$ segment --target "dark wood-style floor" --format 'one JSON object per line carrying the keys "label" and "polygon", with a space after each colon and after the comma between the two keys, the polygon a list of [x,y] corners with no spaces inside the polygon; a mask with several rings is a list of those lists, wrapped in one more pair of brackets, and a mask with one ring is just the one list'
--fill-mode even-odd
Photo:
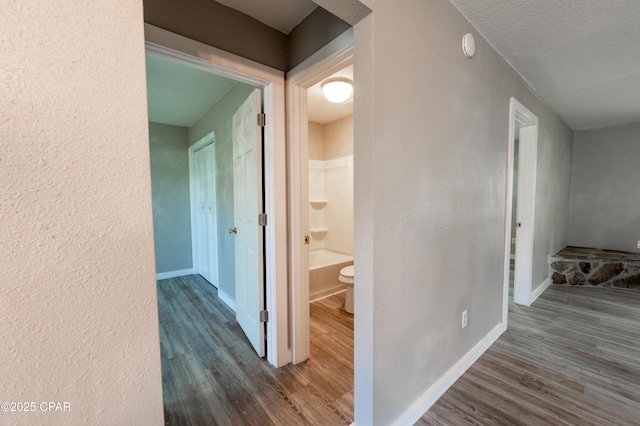
{"label": "dark wood-style floor", "polygon": [[640,292],[628,290],[551,286],[528,308],[510,303],[508,329],[498,340],[444,395],[419,421],[420,425],[640,425]]}
{"label": "dark wood-style floor", "polygon": [[[640,292],[612,289],[552,287],[529,308],[509,304],[509,329],[442,397],[417,424],[426,425],[640,425]],[[234,424],[279,425],[315,424],[321,425],[348,424],[353,420],[353,317],[343,311],[344,293],[311,304],[311,359],[304,364],[275,369],[256,356],[235,321],[233,313],[217,298],[215,289],[197,275],[158,282],[159,291],[165,418],[167,424]]]}
{"label": "dark wood-style floor", "polygon": [[276,369],[257,356],[235,320],[235,314],[217,298],[217,290],[198,275],[158,281],[158,291],[165,423],[177,425],[286,425],[310,424],[325,425],[349,425],[353,420],[353,316],[343,310],[345,293],[339,294],[311,304],[311,358],[303,364]]}

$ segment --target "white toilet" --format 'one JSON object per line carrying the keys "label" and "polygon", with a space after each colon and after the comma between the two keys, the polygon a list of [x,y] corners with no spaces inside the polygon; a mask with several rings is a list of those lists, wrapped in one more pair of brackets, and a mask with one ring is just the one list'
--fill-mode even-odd
{"label": "white toilet", "polygon": [[346,284],[346,288],[345,311],[352,314],[354,313],[354,265],[349,266],[345,267],[340,270],[339,281]]}

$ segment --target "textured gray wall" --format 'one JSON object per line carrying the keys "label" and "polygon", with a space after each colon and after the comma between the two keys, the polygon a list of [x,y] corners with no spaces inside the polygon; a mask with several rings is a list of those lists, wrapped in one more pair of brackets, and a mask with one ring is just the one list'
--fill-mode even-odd
{"label": "textured gray wall", "polygon": [[282,71],[286,70],[287,56],[287,36],[279,31],[260,22],[238,11],[211,0],[144,0],[144,22],[201,42],[255,61]]}
{"label": "textured gray wall", "polygon": [[190,215],[189,173],[188,156],[188,128],[149,122],[149,133],[152,191],[155,255],[156,259],[156,272],[159,273],[192,268],[192,249]]}
{"label": "textured gray wall", "polygon": [[226,294],[230,299],[235,301],[235,269],[234,236],[228,233],[228,229],[234,227],[233,163],[233,142],[232,117],[234,113],[255,88],[246,84],[238,83],[199,120],[189,130],[189,147],[213,130],[215,134],[216,172],[216,187],[218,231],[219,273],[220,284],[218,290]]}
{"label": "textured gray wall", "polygon": [[570,245],[638,252],[636,244],[640,237],[640,169],[637,164],[640,157],[640,124],[589,131],[576,132],[573,147],[573,159],[571,173],[571,200],[569,241]]}
{"label": "textured gray wall", "polygon": [[282,71],[290,70],[348,29],[350,25],[322,8],[317,8],[287,35],[240,12],[210,0],[144,0],[144,19],[147,23],[255,61]]}
{"label": "textured gray wall", "polygon": [[300,63],[333,40],[351,27],[350,25],[323,9],[318,7],[290,32],[288,36],[287,66],[287,70],[291,70]]}
{"label": "textured gray wall", "polygon": [[[509,99],[513,96],[540,118],[538,151],[533,270],[533,286],[543,283],[548,274],[547,256],[567,244],[572,130],[530,90],[518,75],[447,0],[404,0],[400,2],[373,0],[366,2],[374,12],[355,26],[355,153],[356,285],[356,424],[391,424],[501,322],[503,280]],[[476,36],[477,50],[473,59],[466,59],[461,52],[461,37],[469,31]],[[468,309],[469,326],[460,328],[460,314]],[[373,374],[372,391],[367,378],[358,375]]]}

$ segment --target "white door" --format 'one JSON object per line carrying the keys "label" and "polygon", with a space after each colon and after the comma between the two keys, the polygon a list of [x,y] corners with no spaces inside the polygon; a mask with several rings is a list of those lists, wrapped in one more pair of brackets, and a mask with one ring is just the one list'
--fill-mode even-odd
{"label": "white door", "polygon": [[196,201],[196,248],[197,252],[195,257],[197,261],[194,266],[195,272],[207,279],[209,275],[207,257],[208,259],[208,248],[206,236],[206,214],[206,175],[205,157],[206,153],[204,148],[194,153],[195,179]]}
{"label": "white door", "polygon": [[204,236],[206,240],[203,244],[206,246],[205,251],[208,256],[206,260],[208,275],[207,280],[217,288],[218,286],[218,264],[217,231],[216,198],[215,163],[215,147],[213,143],[203,148],[205,155],[204,165],[205,169],[204,176],[205,184],[204,203],[206,207],[205,221],[206,221]]}
{"label": "white door", "polygon": [[533,247],[535,207],[535,190],[537,146],[537,125],[521,127],[518,155],[518,164],[516,220],[516,242],[514,276],[514,303],[528,306],[532,303],[531,294],[533,289],[532,285],[533,271]]}
{"label": "white door", "polygon": [[216,205],[215,198],[215,149],[214,144],[209,144],[194,153],[195,180],[196,232],[196,243],[195,263],[194,267],[195,271],[212,284],[217,287],[217,270],[218,266],[217,251]]}
{"label": "white door", "polygon": [[264,308],[263,229],[259,224],[258,217],[263,210],[262,161],[262,133],[257,121],[257,115],[261,109],[261,99],[260,92],[257,88],[233,115],[234,209],[236,294],[236,319],[259,356],[265,356],[264,324],[260,322],[260,313]]}
{"label": "white door", "polygon": [[[508,310],[509,276],[511,248],[511,233],[512,209],[516,209],[516,240],[513,302],[517,304],[528,306],[538,297],[545,287],[541,285],[533,290],[533,257],[536,181],[538,138],[538,118],[519,102],[515,98],[511,98],[510,103],[509,153],[510,157],[507,173],[507,219],[505,223],[505,250],[503,298],[503,321],[507,322]],[[519,127],[517,183],[517,206],[513,205],[513,160],[516,132]]]}

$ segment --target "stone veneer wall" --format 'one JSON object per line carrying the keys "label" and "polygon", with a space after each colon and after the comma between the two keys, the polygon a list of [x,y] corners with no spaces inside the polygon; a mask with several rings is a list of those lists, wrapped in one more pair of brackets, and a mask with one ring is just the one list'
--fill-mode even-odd
{"label": "stone veneer wall", "polygon": [[561,285],[626,288],[640,288],[640,255],[631,253],[578,247],[566,247],[558,253],[550,258],[550,277],[552,284]]}

